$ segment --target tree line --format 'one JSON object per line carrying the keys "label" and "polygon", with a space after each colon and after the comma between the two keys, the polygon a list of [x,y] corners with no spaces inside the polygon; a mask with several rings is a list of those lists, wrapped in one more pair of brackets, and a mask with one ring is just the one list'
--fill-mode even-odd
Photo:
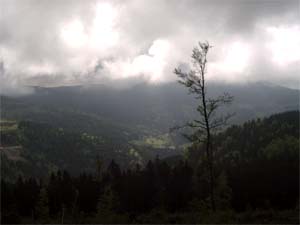
{"label": "tree line", "polygon": [[[119,165],[113,159],[106,169],[103,168],[101,160],[97,160],[97,169],[95,173],[83,173],[79,176],[73,177],[66,171],[58,171],[52,174],[46,179],[25,178],[19,177],[17,181],[13,183],[1,180],[2,223],[9,223],[110,223],[163,222],[170,223],[203,222],[204,218],[212,212],[210,201],[210,187],[209,172],[204,163],[196,168],[192,166],[192,162],[180,160],[175,164],[170,165],[165,161],[158,158],[149,162],[142,168],[138,163],[135,168],[121,170]],[[216,209],[220,212],[226,212],[225,216],[221,214],[223,223],[225,218],[232,222],[238,220],[236,214],[258,209],[265,210],[295,210],[297,206],[299,197],[298,191],[299,183],[299,177],[294,167],[289,160],[273,160],[265,158],[265,161],[255,160],[239,165],[239,169],[228,166],[224,169],[224,165],[216,166],[215,195]]]}

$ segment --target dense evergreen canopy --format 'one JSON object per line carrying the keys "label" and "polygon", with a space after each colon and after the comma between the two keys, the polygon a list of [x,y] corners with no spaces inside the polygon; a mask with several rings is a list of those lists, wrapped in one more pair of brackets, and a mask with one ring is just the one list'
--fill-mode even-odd
{"label": "dense evergreen canopy", "polygon": [[[15,181],[1,180],[2,223],[30,223],[37,222],[46,223],[50,222],[57,223],[155,223],[176,223],[234,222],[261,222],[261,216],[268,222],[281,222],[298,223],[297,208],[299,200],[299,111],[294,111],[275,115],[268,118],[250,121],[240,126],[233,126],[213,137],[217,151],[216,173],[217,177],[215,185],[216,191],[217,214],[210,217],[210,206],[208,202],[209,192],[207,170],[203,164],[196,167],[194,161],[195,157],[203,157],[200,150],[202,146],[190,146],[187,158],[170,161],[157,158],[149,161],[145,166],[136,165],[122,169],[113,159],[107,166],[100,166],[103,162],[100,158],[93,165],[94,172],[81,172],[80,175],[72,176],[67,171],[59,170],[42,179],[31,177],[20,177]],[[29,125],[28,133],[22,138],[24,146],[38,145],[42,151],[42,143],[47,146],[47,141],[42,137],[44,133],[40,132],[40,139],[36,136],[27,140],[23,139],[35,134],[34,130],[43,125],[20,123],[20,130]],[[65,142],[72,146],[66,154],[73,154],[78,146],[94,146],[75,135],[67,134],[69,142]],[[44,130],[49,138],[54,137],[59,142],[65,134],[49,128]],[[61,149],[54,149],[49,154],[55,156]],[[100,139],[93,139],[94,144],[102,143]]]}

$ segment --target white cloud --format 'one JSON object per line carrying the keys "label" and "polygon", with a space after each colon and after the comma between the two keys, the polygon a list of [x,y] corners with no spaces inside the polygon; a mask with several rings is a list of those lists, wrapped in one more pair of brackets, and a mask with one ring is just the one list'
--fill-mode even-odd
{"label": "white cloud", "polygon": [[260,80],[263,74],[268,79],[278,83],[286,79],[284,83],[292,83],[298,79],[297,66],[299,59],[299,28],[298,21],[297,0],[268,1],[247,3],[243,1],[229,0],[225,6],[218,1],[191,0],[183,1],[157,0],[149,1],[143,0],[113,1],[99,0],[80,1],[72,0],[61,1],[57,0],[48,1],[32,0],[1,0],[1,6],[3,13],[0,14],[0,54],[6,69],[6,76],[12,79],[5,78],[2,82],[10,80],[18,80],[18,85],[36,84],[48,86],[48,82],[62,85],[66,83],[95,82],[100,82],[104,79],[122,79],[140,77],[151,82],[160,82],[177,79],[173,73],[173,68],[185,62],[190,62],[191,49],[200,41],[208,40],[214,46],[209,55],[209,77],[216,80],[235,81]]}
{"label": "white cloud", "polygon": [[66,45],[67,45],[72,48],[79,48],[85,46],[88,40],[88,38],[84,31],[84,27],[81,21],[78,19],[63,25],[61,29],[61,36]]}
{"label": "white cloud", "polygon": [[158,82],[164,80],[164,74],[164,70],[166,66],[168,55],[170,52],[170,43],[166,40],[156,39],[153,43],[149,49],[147,54],[143,54],[136,56],[131,59],[112,61],[106,61],[104,64],[104,74],[114,79],[136,77],[143,77],[151,82]]}
{"label": "white cloud", "polygon": [[274,63],[280,65],[285,66],[295,62],[300,62],[300,26],[294,26],[284,27],[280,26],[282,27],[270,27],[266,28],[267,31],[270,36],[270,41],[268,44],[269,49],[271,50],[272,56]]}
{"label": "white cloud", "polygon": [[224,77],[216,77],[218,73],[219,74],[223,74],[223,76],[225,76],[225,80],[232,81],[240,81],[244,78],[245,80],[245,76],[241,76],[246,73],[248,68],[249,68],[251,61],[251,47],[249,43],[247,43],[239,41],[232,41],[234,42],[230,43],[224,47],[217,62],[211,64],[212,70],[211,72],[215,75],[214,79],[220,80],[224,79]]}

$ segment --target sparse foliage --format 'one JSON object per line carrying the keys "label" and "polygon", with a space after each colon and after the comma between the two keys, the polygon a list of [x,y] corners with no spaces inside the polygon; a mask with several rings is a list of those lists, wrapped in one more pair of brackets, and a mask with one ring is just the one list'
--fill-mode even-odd
{"label": "sparse foliage", "polygon": [[216,112],[222,105],[226,105],[231,103],[234,98],[227,93],[216,98],[209,98],[207,95],[206,79],[207,67],[207,55],[209,50],[212,46],[207,42],[199,42],[199,46],[193,49],[191,59],[192,57],[193,68],[188,72],[184,72],[179,68],[175,68],[174,72],[179,78],[179,83],[188,88],[190,94],[195,95],[195,98],[199,100],[199,104],[196,107],[200,117],[189,122],[182,126],[174,127],[177,129],[188,127],[193,129],[195,131],[190,135],[184,135],[191,141],[197,143],[205,143],[206,147],[206,153],[210,175],[210,195],[212,208],[215,212],[214,182],[213,159],[212,139],[211,138],[213,132],[227,124],[228,119],[233,115],[231,113],[224,116],[219,116]]}

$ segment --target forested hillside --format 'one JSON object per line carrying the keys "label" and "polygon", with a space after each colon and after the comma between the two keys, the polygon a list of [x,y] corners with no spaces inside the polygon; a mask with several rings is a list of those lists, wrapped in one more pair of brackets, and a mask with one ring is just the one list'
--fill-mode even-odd
{"label": "forested hillside", "polygon": [[[1,142],[2,157],[1,166],[4,178],[15,180],[19,175],[43,177],[51,172],[60,169],[65,169],[74,175],[79,175],[80,172],[87,171],[91,172],[94,171],[96,159],[101,158],[106,166],[112,159],[120,163],[122,168],[129,168],[137,163],[144,165],[148,159],[152,159],[157,155],[163,157],[180,153],[181,149],[175,149],[168,146],[163,146],[164,142],[158,143],[157,139],[141,141],[131,142],[127,139],[122,139],[121,135],[119,140],[106,130],[102,130],[107,133],[104,135],[93,135],[85,132],[73,131],[70,129],[58,128],[49,124],[30,121],[22,121],[18,123],[13,120],[8,122],[2,122]],[[14,154],[18,156],[14,158]]]}
{"label": "forested hillside", "polygon": [[[185,154],[187,141],[178,133],[169,133],[170,128],[176,125],[180,125],[190,118],[197,118],[197,113],[194,106],[198,101],[185,94],[185,90],[173,84],[161,84],[156,86],[144,84],[139,84],[133,87],[118,89],[102,85],[61,87],[49,88],[35,87],[33,93],[26,96],[13,97],[1,96],[1,145],[3,149],[2,166],[6,178],[16,179],[18,175],[30,176],[32,173],[38,176],[43,176],[54,170],[61,169],[66,169],[73,175],[78,174],[81,170],[92,171],[95,164],[95,157],[103,158],[106,166],[113,158],[123,169],[139,163],[144,166],[147,161],[156,157],[172,159]],[[210,96],[215,96],[228,89],[235,97],[233,107],[221,109],[225,112],[236,112],[230,124],[240,124],[250,119],[267,116],[273,113],[298,108],[299,104],[299,91],[291,89],[259,83],[240,85],[225,85],[212,83],[209,92]],[[262,133],[263,137],[270,134]],[[247,137],[241,134],[242,139]],[[229,135],[227,142],[231,140]]]}
{"label": "forested hillside", "polygon": [[[298,209],[299,197],[299,111],[290,111],[262,119],[251,120],[241,125],[235,125],[218,134],[214,137],[216,170],[215,177],[217,212],[212,214],[208,200],[209,192],[206,163],[201,145],[191,145],[186,154],[176,160],[164,160],[157,158],[148,162],[143,166],[137,163],[125,169],[113,160],[107,166],[104,159],[96,155],[93,149],[103,145],[103,140],[93,136],[70,133],[43,125],[30,122],[23,122],[18,124],[18,129],[24,133],[18,139],[24,149],[34,157],[34,162],[45,165],[46,161],[58,163],[56,169],[60,168],[65,170],[55,170],[43,179],[36,179],[35,174],[30,177],[20,177],[14,181],[2,179],[1,183],[2,215],[3,222],[8,223],[51,223],[194,223],[273,223],[299,223]],[[73,168],[65,166],[72,162],[82,169],[88,163],[90,171],[81,171],[80,175],[71,175],[67,170]],[[3,138],[8,143],[15,142],[8,134]],[[105,151],[112,152],[104,147],[99,151],[105,155]],[[21,154],[25,161],[30,161],[29,157]],[[36,170],[42,170],[43,167],[34,166]],[[9,122],[3,125],[12,126]],[[8,165],[6,170],[12,168]],[[90,156],[90,162],[86,159]],[[91,158],[95,160],[93,165]]]}

